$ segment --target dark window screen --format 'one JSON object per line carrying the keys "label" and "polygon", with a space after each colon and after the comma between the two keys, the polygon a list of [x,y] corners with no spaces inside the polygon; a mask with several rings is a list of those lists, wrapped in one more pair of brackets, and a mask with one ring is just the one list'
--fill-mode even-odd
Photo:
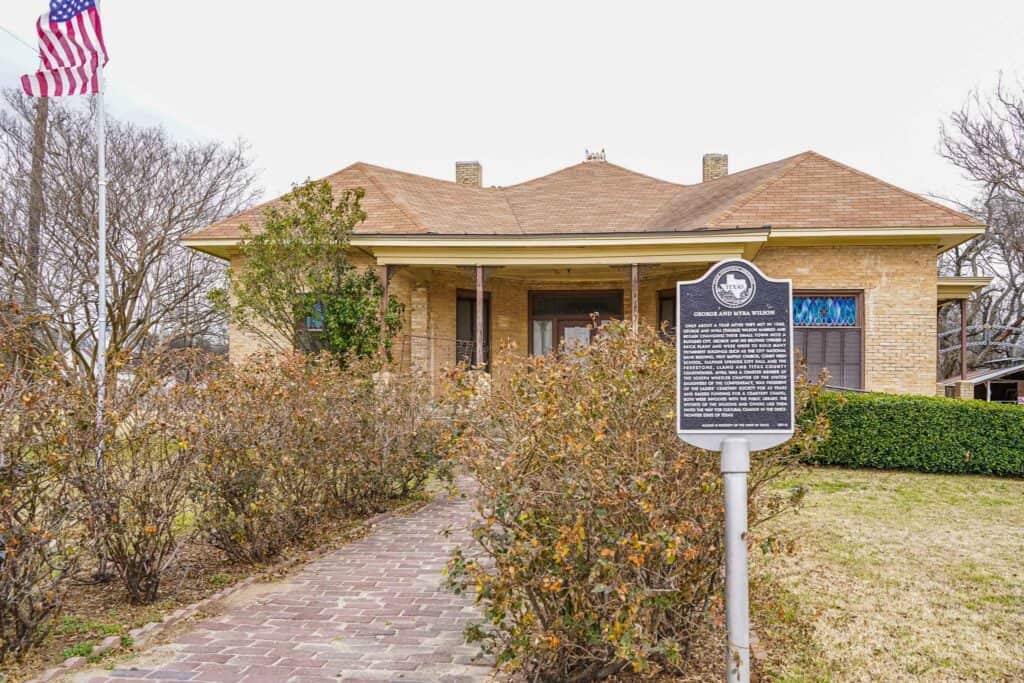
{"label": "dark window screen", "polygon": [[799,327],[794,327],[794,350],[806,361],[808,378],[815,381],[823,369],[827,368],[829,373],[828,385],[842,388],[861,389],[863,372],[862,357],[862,330],[858,328],[842,328],[834,329]]}
{"label": "dark window screen", "polygon": [[[793,296],[794,318],[793,343],[795,353],[806,362],[808,378],[816,380],[824,368],[829,370],[828,386],[856,389],[863,389],[863,331],[859,316],[860,296],[853,294],[828,294],[800,295]],[[676,318],[676,290],[664,290],[659,293],[659,327],[667,322],[672,342],[674,342]]]}
{"label": "dark window screen", "polygon": [[537,292],[532,295],[531,316],[576,316],[585,317],[595,313],[603,317],[621,317],[623,310],[622,296],[621,292]]}
{"label": "dark window screen", "polygon": [[[456,310],[456,362],[468,362],[473,365],[477,365],[476,352],[476,305],[475,294],[461,294],[457,295]],[[484,334],[483,344],[484,348],[484,364],[489,363],[490,302],[489,297],[485,295],[483,308],[484,312],[483,328]]]}
{"label": "dark window screen", "polygon": [[658,293],[658,330],[665,337],[666,341],[674,341],[675,337],[676,319],[676,294],[675,290],[665,290]]}

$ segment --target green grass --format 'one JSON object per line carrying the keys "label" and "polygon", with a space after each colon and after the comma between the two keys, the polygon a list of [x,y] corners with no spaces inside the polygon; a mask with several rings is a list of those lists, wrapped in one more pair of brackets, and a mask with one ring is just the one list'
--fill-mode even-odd
{"label": "green grass", "polygon": [[770,681],[951,680],[1024,680],[1024,481],[975,476],[823,468],[808,470],[777,485],[781,490],[803,485],[807,491],[803,509],[773,520],[762,532],[778,537],[778,547],[795,546],[796,551],[766,560],[754,553],[754,571],[765,573],[786,604],[781,617],[764,616],[770,628],[795,629],[785,621],[799,621],[808,638],[785,638],[783,647],[770,647]]}
{"label": "green grass", "polygon": [[62,659],[79,656],[90,657],[95,643],[84,641],[63,650],[61,654]]}
{"label": "green grass", "polygon": [[218,574],[214,574],[209,577],[209,581],[211,585],[219,587],[225,586],[231,583],[233,578],[230,574],[219,573]]}
{"label": "green grass", "polygon": [[91,634],[112,635],[120,633],[122,629],[120,625],[112,623],[96,622],[89,621],[76,617],[69,617],[62,617],[56,626],[55,631],[60,634]]}

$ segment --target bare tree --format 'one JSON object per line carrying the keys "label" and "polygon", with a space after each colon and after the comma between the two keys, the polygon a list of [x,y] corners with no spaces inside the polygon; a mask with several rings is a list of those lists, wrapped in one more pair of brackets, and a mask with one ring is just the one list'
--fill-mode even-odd
{"label": "bare tree", "polygon": [[[940,153],[979,186],[979,197],[965,209],[990,225],[987,234],[946,253],[940,262],[940,272],[951,275],[993,277],[993,284],[969,304],[968,311],[968,364],[974,366],[993,361],[1024,358],[1024,89],[1019,82],[1012,88],[1001,80],[994,90],[987,93],[973,91],[965,104],[940,129]],[[940,356],[940,375],[949,376],[958,366],[959,337],[953,331],[959,327],[959,313],[948,309],[944,315],[941,345],[950,352]]]}
{"label": "bare tree", "polygon": [[[244,143],[179,143],[161,129],[108,119],[107,139],[108,191],[108,308],[110,352],[125,358],[153,345],[197,346],[214,343],[224,335],[224,321],[207,299],[208,292],[224,285],[224,264],[180,245],[183,234],[232,214],[251,204],[258,197],[251,160]],[[35,211],[30,184],[36,108],[32,100],[8,90],[0,117],[0,285],[12,299],[24,304],[35,300],[44,319],[41,342],[67,359],[70,368],[90,376],[96,359],[96,300],[97,208],[95,127],[92,110],[56,102],[50,106],[41,183],[46,212]],[[29,211],[43,214],[38,232],[39,254],[33,255]]]}

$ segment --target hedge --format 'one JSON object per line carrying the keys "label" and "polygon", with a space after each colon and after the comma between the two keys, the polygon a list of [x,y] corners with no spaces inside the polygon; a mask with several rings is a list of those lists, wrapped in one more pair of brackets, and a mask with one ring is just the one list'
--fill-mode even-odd
{"label": "hedge", "polygon": [[831,434],[822,446],[809,460],[816,464],[886,469],[902,469],[936,473],[964,473],[1022,477],[1024,473],[1024,407],[969,400],[958,400],[934,397],[879,394],[826,394],[824,400],[831,427]]}

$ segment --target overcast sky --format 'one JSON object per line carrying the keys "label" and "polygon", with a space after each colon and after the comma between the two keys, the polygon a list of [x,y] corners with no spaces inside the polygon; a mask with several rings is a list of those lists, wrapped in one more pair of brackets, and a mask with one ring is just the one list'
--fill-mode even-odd
{"label": "overcast sky", "polygon": [[[968,197],[972,191],[936,152],[938,125],[975,87],[990,88],[1000,72],[1024,79],[1024,2],[750,2],[480,2],[389,2],[193,0],[103,0],[102,13],[111,60],[107,71],[112,115],[164,125],[180,138],[247,139],[269,196],[283,192],[295,181],[324,175],[359,160],[450,180],[457,158],[482,161],[485,184],[510,185],[583,160],[584,148],[607,150],[608,161],[675,182],[699,182],[702,152],[728,152],[733,171],[812,149],[917,192]],[[1,0],[0,25],[34,46],[34,20],[47,6],[46,0]],[[34,52],[0,30],[0,78],[13,85],[19,72],[36,68]]]}

